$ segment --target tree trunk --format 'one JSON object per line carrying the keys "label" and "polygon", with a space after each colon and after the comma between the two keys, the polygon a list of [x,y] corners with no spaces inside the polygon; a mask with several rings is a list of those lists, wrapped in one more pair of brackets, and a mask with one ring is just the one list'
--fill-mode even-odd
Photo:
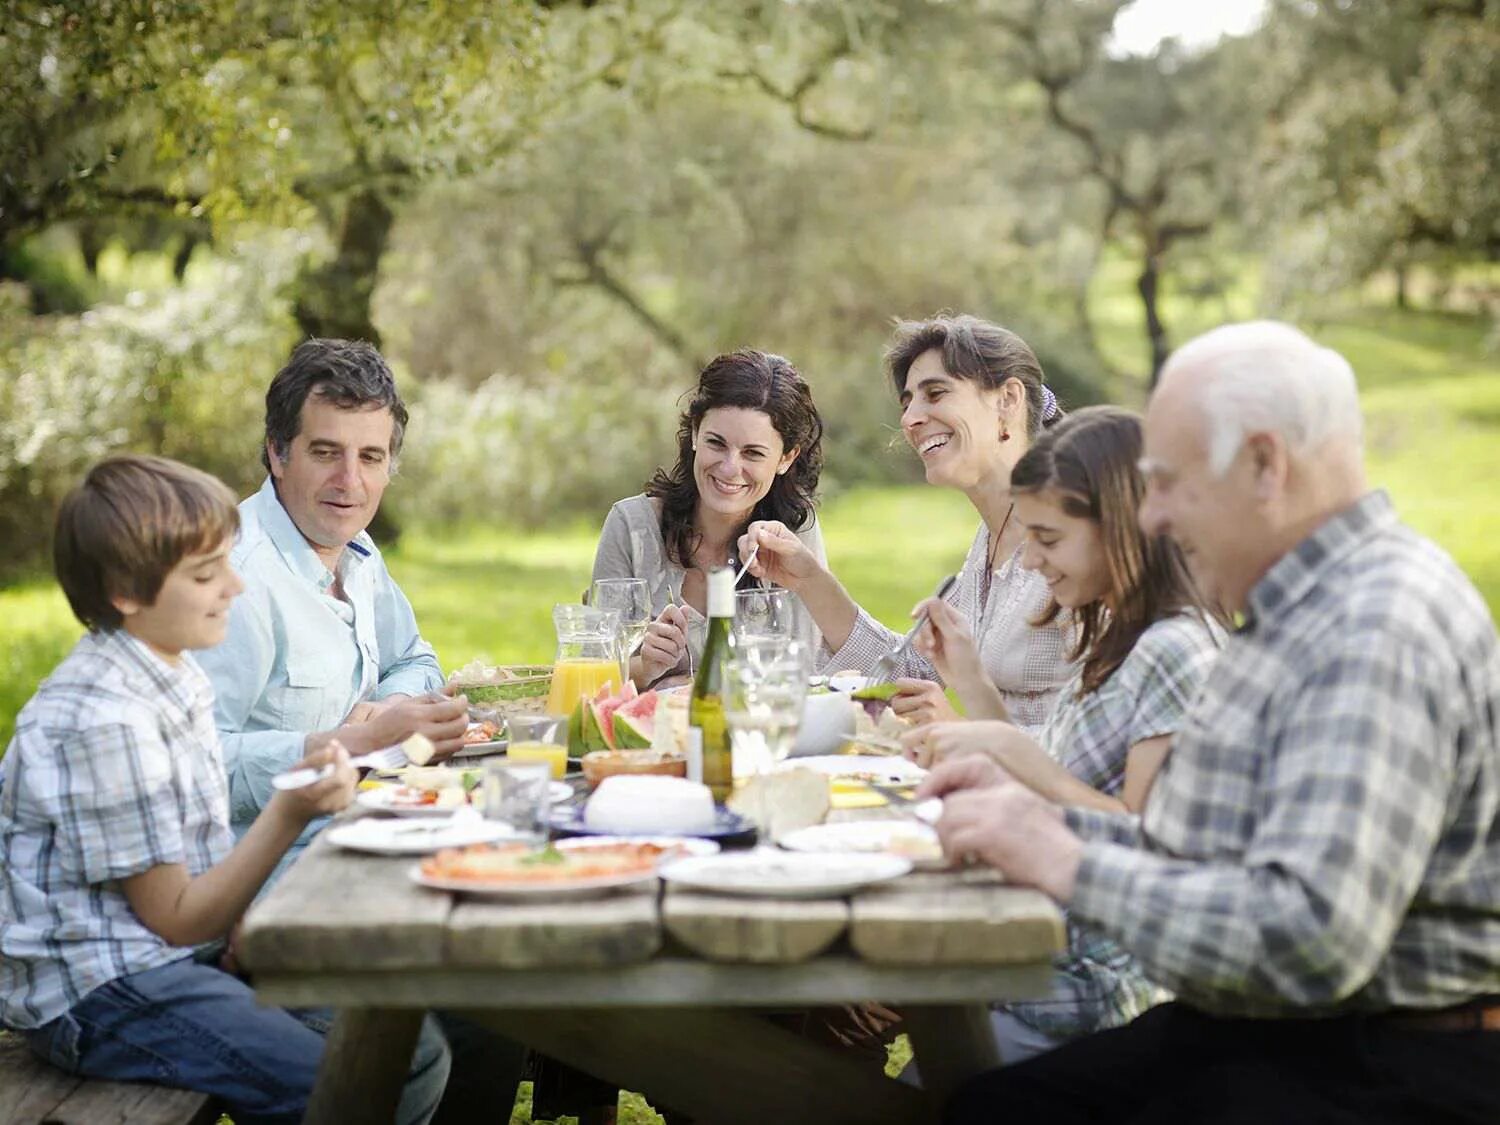
{"label": "tree trunk", "polygon": [[1397,309],[1404,310],[1408,309],[1408,270],[1407,263],[1403,260],[1398,260],[1394,266],[1395,281],[1396,285],[1395,301]]}
{"label": "tree trunk", "polygon": [[339,234],[335,258],[315,270],[305,270],[298,280],[294,314],[300,328],[309,336],[365,340],[379,347],[381,340],[371,318],[371,303],[379,267],[394,221],[394,214],[374,190],[363,189],[349,199]]}
{"label": "tree trunk", "polygon": [[1158,249],[1148,243],[1143,261],[1143,268],[1136,284],[1143,303],[1145,318],[1145,326],[1151,350],[1150,386],[1154,388],[1170,350],[1167,332],[1159,314],[1158,301],[1161,257]]}

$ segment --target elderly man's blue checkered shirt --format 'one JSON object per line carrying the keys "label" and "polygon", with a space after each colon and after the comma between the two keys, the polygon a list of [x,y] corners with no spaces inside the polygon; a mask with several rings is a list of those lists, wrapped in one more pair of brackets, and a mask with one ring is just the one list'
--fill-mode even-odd
{"label": "elderly man's blue checkered shirt", "polygon": [[1500,652],[1489,611],[1473,586],[1445,553],[1398,522],[1384,493],[1373,493],[1329,520],[1271,568],[1250,594],[1246,625],[1230,639],[1173,746],[1141,820],[1070,809],[1069,824],[1087,841],[1070,909],[1128,948],[1149,976],[1202,1009],[1225,1014],[1266,1016],[1449,1006],[1500,989]]}

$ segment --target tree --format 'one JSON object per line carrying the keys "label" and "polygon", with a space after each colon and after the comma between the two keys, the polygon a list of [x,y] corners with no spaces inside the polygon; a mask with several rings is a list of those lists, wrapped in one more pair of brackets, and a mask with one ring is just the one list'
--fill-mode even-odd
{"label": "tree", "polygon": [[1278,296],[1297,290],[1331,291],[1390,267],[1398,276],[1398,301],[1405,298],[1404,275],[1409,264],[1436,257],[1495,260],[1500,254],[1500,193],[1493,176],[1500,163],[1500,2],[1487,0],[1346,0],[1305,3],[1280,0],[1257,45],[1265,79],[1258,93],[1264,121],[1255,191],[1258,217],[1279,232],[1272,256]]}
{"label": "tree", "polygon": [[1118,238],[1133,246],[1140,262],[1137,285],[1150,354],[1152,383],[1170,351],[1170,336],[1160,308],[1161,286],[1172,248],[1179,242],[1204,237],[1231,208],[1236,139],[1246,131],[1224,60],[1233,45],[1194,55],[1182,54],[1170,41],[1149,57],[1114,58],[1105,51],[1107,34],[1126,0],[1014,0],[986,7],[985,21],[1006,36],[1002,59],[1028,77],[1038,90],[1042,118],[1053,133],[1065,140],[1068,156],[1059,161],[1057,146],[1044,148],[1026,164],[1050,185],[1066,184],[1080,178],[1093,186],[1100,244]]}

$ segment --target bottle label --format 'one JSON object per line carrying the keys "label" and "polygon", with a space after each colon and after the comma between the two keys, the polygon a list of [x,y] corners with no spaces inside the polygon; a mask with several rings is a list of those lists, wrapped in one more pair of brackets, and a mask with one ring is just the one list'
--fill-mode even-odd
{"label": "bottle label", "polygon": [[691,725],[687,731],[686,749],[687,769],[687,780],[701,784],[703,780],[703,733],[701,729]]}
{"label": "bottle label", "polygon": [[707,586],[707,617],[732,618],[734,613],[735,598],[733,570],[727,566],[709,571]]}

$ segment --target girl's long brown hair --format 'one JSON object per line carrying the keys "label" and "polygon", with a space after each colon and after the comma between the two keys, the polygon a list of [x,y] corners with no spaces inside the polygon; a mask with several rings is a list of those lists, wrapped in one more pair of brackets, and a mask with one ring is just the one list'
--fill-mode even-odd
{"label": "girl's long brown hair", "polygon": [[[1143,445],[1140,416],[1130,411],[1112,406],[1094,406],[1072,412],[1056,426],[1043,432],[1011,472],[1012,491],[1020,493],[1056,492],[1065,513],[1098,524],[1110,583],[1107,597],[1073,611],[1080,630],[1070,659],[1084,661],[1079,696],[1095,692],[1115,673],[1146,629],[1160,619],[1186,612],[1222,622],[1222,616],[1205,602],[1188,573],[1181,551],[1169,538],[1143,534],[1136,517],[1145,493],[1145,481],[1138,467]],[[1054,599],[1032,625],[1044,626],[1054,622],[1063,610]]]}

